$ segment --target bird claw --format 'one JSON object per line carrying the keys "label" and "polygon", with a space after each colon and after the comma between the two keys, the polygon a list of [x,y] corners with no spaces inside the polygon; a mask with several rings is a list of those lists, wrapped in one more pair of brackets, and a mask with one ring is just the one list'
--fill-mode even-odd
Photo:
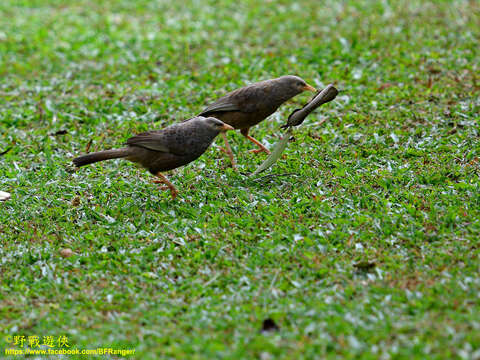
{"label": "bird claw", "polygon": [[159,189],[163,191],[168,190],[170,190],[172,199],[173,200],[177,197],[178,193],[178,191],[169,187],[170,186],[160,186]]}
{"label": "bird claw", "polygon": [[[163,191],[168,190],[170,190],[173,201],[177,196],[179,192],[174,188],[171,187],[167,185],[163,185],[165,186],[159,186],[159,190]],[[151,181],[156,184],[164,184],[164,181],[162,180],[157,180],[155,179]]]}
{"label": "bird claw", "polygon": [[173,201],[177,196],[178,194],[178,191],[176,190],[170,189],[172,198]]}

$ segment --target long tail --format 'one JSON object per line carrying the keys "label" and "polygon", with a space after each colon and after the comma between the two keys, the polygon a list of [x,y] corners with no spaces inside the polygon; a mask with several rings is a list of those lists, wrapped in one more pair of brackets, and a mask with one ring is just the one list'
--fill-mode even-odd
{"label": "long tail", "polygon": [[93,153],[89,154],[83,155],[74,159],[73,158],[73,163],[78,167],[101,161],[118,158],[122,158],[130,155],[131,149],[127,147],[126,148],[107,150]]}

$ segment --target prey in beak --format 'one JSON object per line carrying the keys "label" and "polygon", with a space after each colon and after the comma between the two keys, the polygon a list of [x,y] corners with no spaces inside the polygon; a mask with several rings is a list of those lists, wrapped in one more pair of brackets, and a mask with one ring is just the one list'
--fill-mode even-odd
{"label": "prey in beak", "polygon": [[307,91],[317,92],[317,90],[315,88],[308,84],[306,84],[303,88],[302,86],[302,90]]}

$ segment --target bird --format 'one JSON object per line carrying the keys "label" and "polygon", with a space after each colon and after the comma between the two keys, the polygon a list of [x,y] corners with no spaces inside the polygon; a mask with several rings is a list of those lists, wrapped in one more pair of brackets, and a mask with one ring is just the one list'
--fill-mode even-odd
{"label": "bird", "polygon": [[177,123],[160,130],[147,131],[134,136],[128,139],[123,148],[100,151],[80,156],[73,159],[75,166],[80,167],[97,162],[111,159],[122,158],[140,164],[152,174],[159,178],[155,183],[164,184],[161,190],[170,190],[172,199],[176,198],[178,191],[175,187],[162,173],[190,163],[202,155],[211,144],[218,134],[233,129],[233,127],[214,117],[197,116],[183,122]]}
{"label": "bird", "polygon": [[[265,152],[270,155],[270,151],[256,139],[249,135],[249,131],[251,127],[259,123],[275,112],[283,103],[304,91],[309,91],[316,92],[315,88],[305,82],[302,78],[292,75],[286,75],[278,78],[261,81],[235,90],[227,94],[205,108],[198,116],[212,116],[230,125],[235,129],[240,129],[241,134],[259,147],[250,151],[256,153]],[[225,151],[228,155],[231,161],[233,169],[235,167],[235,160],[226,136],[223,132],[222,134],[225,142]]]}

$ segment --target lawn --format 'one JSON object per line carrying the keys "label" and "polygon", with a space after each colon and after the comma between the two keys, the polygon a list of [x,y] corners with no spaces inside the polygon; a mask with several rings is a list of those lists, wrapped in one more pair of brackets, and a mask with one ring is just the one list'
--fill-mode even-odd
{"label": "lawn", "polygon": [[[479,1],[226,1],[1,0],[0,5],[0,154],[0,180],[0,190],[12,193],[11,199],[0,204],[0,357],[14,345],[14,336],[66,338],[70,349],[135,349],[135,358],[322,359],[480,359],[480,291],[479,78],[480,6]],[[167,175],[181,193],[174,202],[166,191],[160,191],[148,172],[125,161],[114,160],[75,170],[71,158],[83,152],[117,147],[132,135],[150,129],[158,129],[193,116],[218,97],[240,86],[286,74],[297,74],[319,89],[330,83],[342,90],[337,99],[314,112],[297,130],[282,159],[259,177],[248,177],[267,155],[247,153],[253,146],[237,132],[228,134],[240,168],[235,172],[219,148],[221,139],[196,161]],[[277,113],[251,130],[251,134],[272,149],[290,112],[311,98],[303,93],[284,105]],[[64,258],[65,249],[71,249],[74,255]]]}

